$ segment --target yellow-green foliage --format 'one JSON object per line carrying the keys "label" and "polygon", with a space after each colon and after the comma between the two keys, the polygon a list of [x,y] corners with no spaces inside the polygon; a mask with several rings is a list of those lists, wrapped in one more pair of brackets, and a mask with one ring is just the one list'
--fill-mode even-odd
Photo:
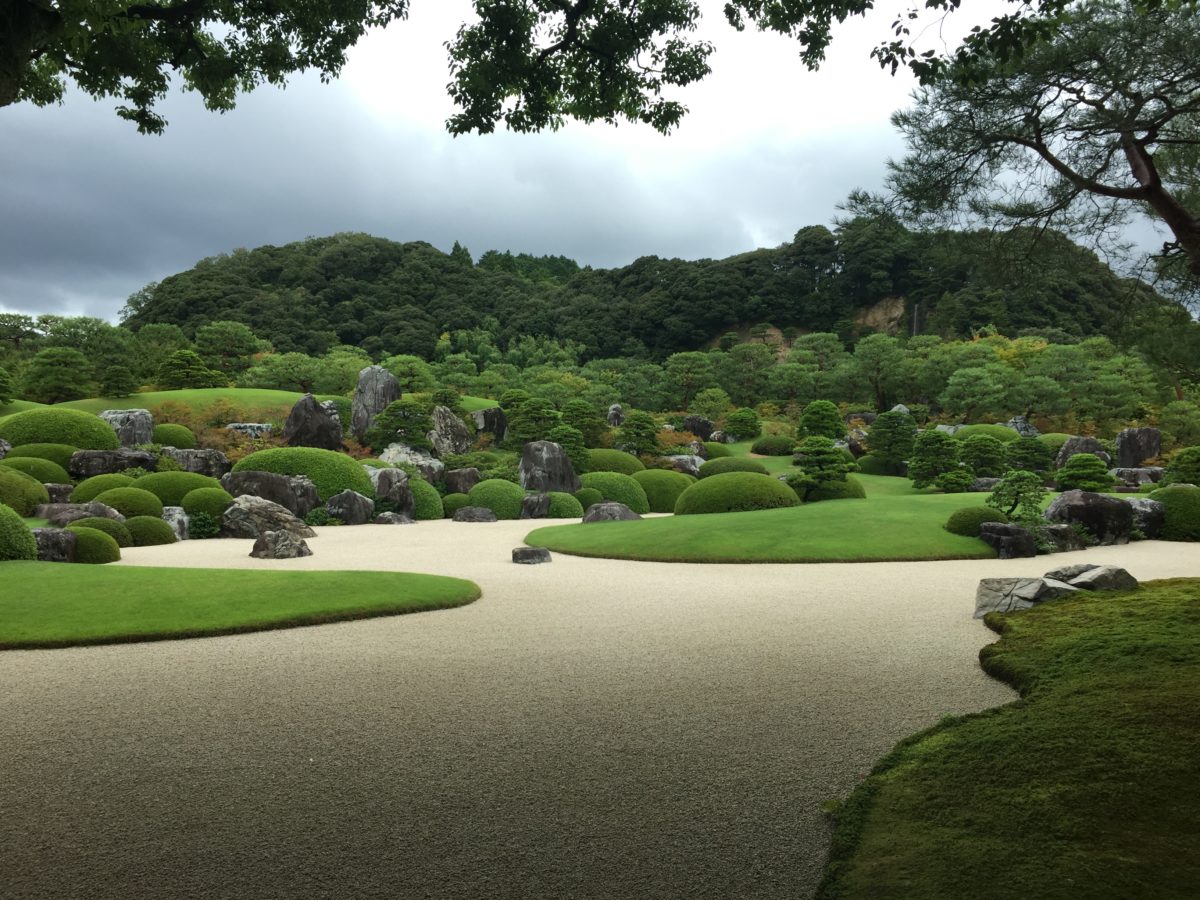
{"label": "yellow-green foliage", "polygon": [[8,454],[6,459],[28,457],[46,460],[54,463],[65,470],[69,468],[70,459],[78,448],[66,444],[36,443],[14,447]]}
{"label": "yellow-green foliage", "polygon": [[155,494],[136,487],[120,487],[105,491],[98,495],[95,500],[116,510],[126,517],[141,516],[161,517],[163,510],[163,504]]}
{"label": "yellow-green foliage", "polygon": [[582,518],[584,510],[579,500],[571,494],[560,492],[549,492],[550,502],[547,518]]}
{"label": "yellow-green foliage", "polygon": [[145,516],[136,516],[126,520],[124,524],[128,530],[132,538],[133,545],[138,547],[171,544],[176,542],[177,538],[173,529],[169,524],[160,518]]}
{"label": "yellow-green foliage", "polygon": [[588,468],[590,472],[615,472],[629,475],[645,469],[644,465],[637,457],[619,450],[605,449],[590,449],[588,453]]}
{"label": "yellow-green foliage", "polygon": [[632,476],[642,487],[646,494],[650,512],[663,513],[673,513],[678,496],[696,480],[687,475],[675,471],[655,469],[636,473]]}
{"label": "yellow-green foliage", "polygon": [[112,473],[93,476],[83,480],[74,488],[70,495],[70,501],[76,503],[84,503],[89,502],[105,491],[115,488],[132,486],[135,481],[132,477],[118,473]]}
{"label": "yellow-green foliage", "polygon": [[451,518],[457,510],[471,505],[468,495],[463,493],[454,492],[446,495],[442,498],[443,508],[443,513],[445,518]]}
{"label": "yellow-green foliage", "polygon": [[468,493],[469,505],[486,508],[492,511],[498,519],[519,519],[525,491],[518,485],[501,479],[487,479],[476,484]]}
{"label": "yellow-green foliage", "polygon": [[591,506],[604,501],[604,497],[601,492],[593,488],[582,487],[579,491],[575,492],[574,496],[581,505],[582,509],[585,510]]}
{"label": "yellow-green foliage", "polygon": [[645,514],[650,512],[649,503],[644,489],[632,476],[612,471],[592,471],[581,476],[582,488],[592,488],[600,492],[603,500],[621,503],[637,514]]}
{"label": "yellow-green foliage", "polygon": [[60,466],[48,460],[34,457],[14,457],[10,456],[0,461],[0,466],[6,466],[24,472],[42,483],[67,484],[72,483],[69,474]]}
{"label": "yellow-green foliage", "polygon": [[345,454],[314,448],[275,448],[255,452],[245,457],[234,466],[234,471],[264,471],[283,475],[306,476],[312,480],[322,503],[342,491],[349,489],[373,499],[375,492],[372,482],[360,463]]}
{"label": "yellow-green foliage", "polygon": [[121,559],[120,549],[117,543],[110,535],[96,529],[84,527],[71,527],[68,529],[77,535],[75,558],[75,562],[89,564],[103,564],[117,561]]}
{"label": "yellow-green foliage", "polygon": [[0,503],[0,561],[19,560],[37,560],[37,544],[32,532],[26,527],[19,514],[9,506]]}
{"label": "yellow-green foliage", "polygon": [[28,517],[37,505],[49,503],[49,493],[41,482],[29,475],[14,468],[0,466],[0,502],[16,511],[22,517]]}
{"label": "yellow-green foliage", "polygon": [[210,489],[215,488],[220,489],[220,482],[214,478],[195,473],[178,471],[150,473],[136,480],[136,488],[151,492],[161,500],[164,506],[181,506],[185,496],[193,491],[206,488]]}
{"label": "yellow-green foliage", "polygon": [[164,423],[155,426],[152,435],[152,443],[182,449],[194,449],[198,446],[195,435],[190,428],[178,424]]}
{"label": "yellow-green foliage", "polygon": [[702,479],[689,487],[679,496],[674,511],[676,515],[723,513],[791,507],[799,505],[800,501],[794,491],[781,481],[765,475],[744,471],[719,474]]}
{"label": "yellow-green foliage", "polygon": [[120,446],[115,433],[110,426],[96,415],[76,410],[55,408],[40,408],[22,412],[6,417],[0,424],[0,437],[14,446],[37,443],[52,443],[68,445],[84,449],[116,449]]}
{"label": "yellow-green foliage", "polygon": [[699,478],[704,479],[715,475],[733,472],[745,472],[766,475],[768,471],[765,466],[754,460],[736,457],[726,457],[715,459],[710,459],[701,465],[699,471]]}

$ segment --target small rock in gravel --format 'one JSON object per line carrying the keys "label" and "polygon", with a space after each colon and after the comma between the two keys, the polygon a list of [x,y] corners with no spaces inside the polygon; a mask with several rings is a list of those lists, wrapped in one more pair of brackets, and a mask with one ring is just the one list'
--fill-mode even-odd
{"label": "small rock in gravel", "polygon": [[545,548],[535,547],[520,547],[512,550],[512,563],[530,565],[552,562],[550,551]]}

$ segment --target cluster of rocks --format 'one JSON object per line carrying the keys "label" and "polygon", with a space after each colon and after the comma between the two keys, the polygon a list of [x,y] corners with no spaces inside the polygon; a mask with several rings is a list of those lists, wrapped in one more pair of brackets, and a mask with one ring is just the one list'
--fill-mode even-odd
{"label": "cluster of rocks", "polygon": [[1026,578],[1014,577],[981,579],[976,594],[975,618],[982,618],[990,612],[1005,613],[1031,608],[1043,602],[1085,591],[1126,591],[1138,588],[1138,582],[1127,570],[1113,566],[1089,564],[1079,564],[1056,569],[1039,578]]}
{"label": "cluster of rocks", "polygon": [[33,511],[33,517],[48,520],[48,527],[32,528],[37,546],[38,560],[45,562],[75,562],[77,535],[65,527],[72,523],[85,518],[100,517],[123,523],[126,517],[116,510],[102,503],[92,501],[87,503],[56,502],[37,506]]}
{"label": "cluster of rocks", "polygon": [[996,550],[1001,559],[1032,557],[1039,553],[1039,544],[1051,552],[1060,552],[1084,549],[1089,545],[1115,545],[1128,543],[1136,531],[1144,538],[1153,539],[1158,537],[1165,521],[1165,508],[1162,503],[1146,498],[1125,500],[1108,495],[1078,490],[1072,490],[1061,493],[1044,512],[1046,523],[1031,530],[1016,524],[986,523],[981,526],[980,537]]}

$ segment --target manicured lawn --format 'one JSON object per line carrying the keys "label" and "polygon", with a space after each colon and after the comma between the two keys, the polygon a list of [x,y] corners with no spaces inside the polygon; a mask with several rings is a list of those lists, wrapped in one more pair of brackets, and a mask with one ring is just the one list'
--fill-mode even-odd
{"label": "manicured lawn", "polygon": [[481,592],[474,583],[459,579],[407,573],[311,571],[213,570],[98,566],[29,562],[2,562],[0,572],[0,649],[55,647],[227,634],[456,607],[477,600]]}
{"label": "manicured lawn", "polygon": [[1130,898],[1192,900],[1200,887],[1200,630],[1200,578],[1145,583],[1138,591],[1058,600],[1026,612],[988,618],[1003,638],[980,653],[985,670],[1019,689],[1022,700],[984,713],[951,719],[902,743],[882,761],[841,810],[826,879],[817,895],[824,900],[887,900],[891,898],[1021,900],[1126,900]]}
{"label": "manicured lawn", "polygon": [[13,414],[31,409],[40,408],[42,404],[29,401],[17,400],[13,400],[7,404],[0,404],[0,418]]}
{"label": "manicured lawn", "polygon": [[941,527],[954,509],[983,503],[983,495],[903,494],[873,496],[869,485],[869,499],[820,502],[793,508],[712,515],[675,516],[638,521],[554,526],[538,529],[526,537],[527,544],[582,556],[677,562],[841,562],[995,557],[995,552],[980,540],[951,534]]}
{"label": "manicured lawn", "polygon": [[[67,408],[79,409],[95,413],[108,409],[152,408],[169,401],[182,404],[194,410],[204,409],[219,400],[226,400],[248,410],[275,411],[282,419],[303,394],[294,392],[260,389],[226,388],[211,388],[139,393],[125,398],[96,398],[66,402],[58,405]],[[465,396],[462,400],[464,408],[470,411],[496,406],[495,400]],[[332,396],[320,395],[319,399],[336,399]]]}

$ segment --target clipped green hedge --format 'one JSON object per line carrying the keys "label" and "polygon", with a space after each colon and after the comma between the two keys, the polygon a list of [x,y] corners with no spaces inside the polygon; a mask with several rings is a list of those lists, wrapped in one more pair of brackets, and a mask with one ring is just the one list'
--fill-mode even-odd
{"label": "clipped green hedge", "polygon": [[0,561],[17,560],[37,560],[37,543],[32,532],[28,529],[17,511],[5,504],[0,504]]}
{"label": "clipped green hedge", "polygon": [[442,498],[436,489],[422,478],[418,477],[410,477],[409,486],[414,498],[414,505],[413,520],[436,520],[444,517],[444,511]]}
{"label": "clipped green hedge", "polygon": [[197,449],[197,438],[190,428],[178,424],[164,423],[154,426],[152,434],[152,442],[159,445],[181,449]]}
{"label": "clipped green hedge", "polygon": [[722,513],[800,506],[800,501],[795,492],[786,484],[774,478],[752,472],[735,471],[718,474],[702,479],[689,487],[679,496],[674,511],[678,515]]}
{"label": "clipped green hedge", "polygon": [[71,484],[71,479],[67,471],[60,466],[48,460],[34,457],[15,457],[9,456],[0,461],[0,466],[5,466],[24,472],[42,483]]}
{"label": "clipped green hedge", "polygon": [[137,479],[136,487],[154,494],[161,500],[164,506],[181,506],[184,498],[193,491],[206,488],[210,489],[215,488],[220,489],[221,485],[217,479],[196,473],[180,471],[149,473]]}
{"label": "clipped green hedge", "polygon": [[126,517],[141,516],[161,517],[163,510],[163,502],[154,494],[136,487],[120,487],[105,491],[98,495],[95,500],[116,510]]}
{"label": "clipped green hedge", "polygon": [[172,544],[176,542],[177,538],[173,529],[168,523],[160,518],[145,516],[136,516],[126,520],[125,525],[131,535],[134,546],[139,547]]}
{"label": "clipped green hedge", "polygon": [[604,501],[604,496],[600,491],[594,488],[582,487],[579,491],[575,492],[574,497],[585,511],[591,506]]}
{"label": "clipped green hedge", "polygon": [[755,441],[751,448],[752,453],[765,456],[784,456],[791,455],[795,450],[797,442],[795,438],[784,435],[766,435]]}
{"label": "clipped green hedge", "polygon": [[1155,490],[1148,497],[1165,505],[1165,521],[1160,537],[1164,540],[1177,541],[1200,541],[1200,487],[1182,484],[1177,484]]}
{"label": "clipped green hedge", "polygon": [[602,500],[622,503],[635,513],[645,514],[650,512],[649,503],[645,492],[641,485],[630,475],[609,471],[595,471],[586,473],[580,477],[582,488],[594,488],[601,494]]}
{"label": "clipped green hedge", "polygon": [[614,472],[629,475],[645,469],[644,464],[636,457],[623,451],[610,449],[589,449],[588,454],[588,466],[590,472]]}
{"label": "clipped green hedge", "polygon": [[816,502],[829,500],[852,499],[866,499],[866,493],[864,485],[850,474],[844,480],[824,482],[806,492],[805,502]]}
{"label": "clipped green hedge", "polygon": [[1008,443],[1019,438],[1020,434],[1015,429],[999,424],[977,424],[963,426],[957,430],[953,436],[955,439],[962,440],[975,435],[986,435],[994,438],[1004,443]]}
{"label": "clipped green hedge", "polygon": [[1008,523],[1010,518],[1001,511],[984,506],[973,506],[959,509],[953,512],[944,525],[945,530],[957,535],[972,537],[979,537],[981,526],[986,523]]}
{"label": "clipped green hedge", "polygon": [[583,506],[577,498],[569,493],[559,492],[549,492],[550,504],[547,518],[581,518],[584,513]]}
{"label": "clipped green hedge", "polygon": [[116,473],[93,476],[83,480],[72,491],[69,498],[72,503],[84,503],[92,501],[100,494],[110,489],[133,486],[135,479],[127,475]]}
{"label": "clipped green hedge", "polygon": [[185,494],[179,504],[164,504],[181,506],[189,517],[202,513],[207,514],[220,522],[225,511],[233,501],[233,496],[219,486],[215,487],[203,487],[192,490]]}
{"label": "clipped green hedge", "polygon": [[120,548],[125,548],[133,545],[133,536],[125,523],[104,517],[97,516],[79,519],[70,523],[69,528],[81,527],[94,529],[105,533],[112,537]]}
{"label": "clipped green hedge", "polygon": [[901,467],[899,463],[870,454],[866,454],[856,460],[859,473],[876,476],[898,476]]}
{"label": "clipped green hedge", "polygon": [[685,474],[669,470],[648,470],[636,473],[632,476],[642,487],[647,497],[650,511],[658,513],[673,513],[678,496],[694,483],[694,479]]}
{"label": "clipped green hedge", "polygon": [[26,517],[30,516],[36,506],[48,503],[50,498],[47,490],[41,482],[18,469],[0,466],[0,503],[16,511],[19,516]]}
{"label": "clipped green hedge", "polygon": [[476,484],[468,493],[469,505],[489,509],[501,520],[520,519],[522,503],[525,492],[520,486],[501,479],[487,479]]}
{"label": "clipped green hedge", "polygon": [[119,561],[121,557],[120,549],[116,541],[108,534],[93,528],[68,526],[70,530],[77,535],[75,558],[75,562],[87,564],[104,564]]}
{"label": "clipped green hedge", "polygon": [[761,463],[749,459],[734,457],[711,459],[702,464],[699,469],[699,478],[704,479],[715,475],[733,472],[745,472],[764,475],[769,474],[767,469]]}
{"label": "clipped green hedge", "polygon": [[442,498],[443,510],[443,514],[445,518],[451,518],[457,510],[471,505],[468,495],[463,493],[454,492],[446,495]]}
{"label": "clipped green hedge", "polygon": [[733,456],[732,451],[726,444],[718,442],[707,441],[702,443],[707,453],[709,459],[725,458]]}
{"label": "clipped green hedge", "polygon": [[5,458],[9,460],[16,458],[35,458],[47,460],[61,467],[64,471],[68,469],[71,458],[78,448],[63,444],[41,443],[35,443],[14,447]]}
{"label": "clipped green hedge", "polygon": [[15,447],[27,444],[48,443],[68,445],[83,449],[115,450],[120,446],[115,431],[103,420],[93,414],[73,409],[41,408],[13,414],[0,421],[0,438],[6,440]]}
{"label": "clipped green hedge", "polygon": [[322,502],[347,489],[355,491],[369,498],[375,498],[374,486],[361,463],[342,453],[313,448],[275,448],[255,452],[243,458],[233,467],[233,471],[264,471],[282,475],[307,476],[312,480]]}

